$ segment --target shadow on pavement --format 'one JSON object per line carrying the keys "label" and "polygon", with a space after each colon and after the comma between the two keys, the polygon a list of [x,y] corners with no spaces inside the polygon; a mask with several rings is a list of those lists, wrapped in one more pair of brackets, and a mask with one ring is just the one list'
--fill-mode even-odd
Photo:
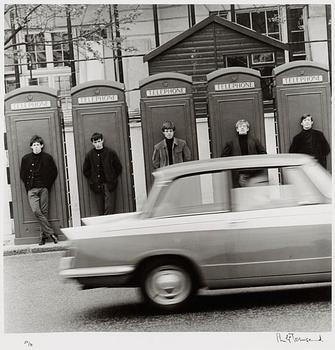
{"label": "shadow on pavement", "polygon": [[[235,311],[250,309],[255,309],[265,307],[269,307],[288,306],[298,304],[306,304],[323,301],[328,302],[331,300],[331,287],[318,287],[312,288],[302,289],[254,292],[245,292],[237,294],[230,294],[214,292],[215,294],[197,295],[189,306],[183,311],[178,314],[182,315],[202,312]],[[162,315],[162,314],[148,307],[145,303],[139,302],[128,304],[126,300],[122,304],[90,309],[86,311],[84,317],[95,321],[99,320],[112,319],[117,322],[131,318],[136,318],[143,319],[149,316]],[[164,316],[169,317],[169,313]]]}

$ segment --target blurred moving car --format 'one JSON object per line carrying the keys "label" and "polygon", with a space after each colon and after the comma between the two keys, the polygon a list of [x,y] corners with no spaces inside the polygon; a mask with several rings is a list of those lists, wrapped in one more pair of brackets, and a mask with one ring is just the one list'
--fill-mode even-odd
{"label": "blurred moving car", "polygon": [[60,265],[60,275],[66,279],[76,279],[84,288],[111,287],[140,287],[145,300],[158,309],[169,311],[175,311],[186,305],[199,288],[217,289],[306,283],[327,282],[331,281],[331,175],[312,158],[306,155],[290,154],[257,155],[223,158],[189,162],[162,168],[154,173],[155,181],[143,211],[139,212],[87,218],[82,220],[85,226],[61,229],[69,241],[70,247]]}

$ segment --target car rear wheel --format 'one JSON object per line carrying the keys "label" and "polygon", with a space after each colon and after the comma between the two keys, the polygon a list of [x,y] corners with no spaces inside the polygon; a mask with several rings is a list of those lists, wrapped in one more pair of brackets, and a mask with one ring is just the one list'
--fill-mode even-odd
{"label": "car rear wheel", "polygon": [[190,272],[186,265],[182,263],[175,263],[170,260],[165,260],[167,261],[152,262],[143,269],[141,279],[141,290],[145,300],[153,307],[162,311],[177,311],[184,307],[190,300],[193,296],[195,291],[195,286]]}

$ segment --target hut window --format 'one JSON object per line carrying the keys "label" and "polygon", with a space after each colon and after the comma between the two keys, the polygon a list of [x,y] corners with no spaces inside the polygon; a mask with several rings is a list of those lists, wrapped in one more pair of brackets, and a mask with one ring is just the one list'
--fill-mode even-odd
{"label": "hut window", "polygon": [[268,53],[261,53],[253,54],[251,55],[252,59],[252,64],[260,64],[269,63],[273,63],[275,62],[274,53],[272,52]]}
{"label": "hut window", "polygon": [[225,67],[248,67],[249,65],[248,59],[248,55],[232,55],[230,56],[225,56],[224,58],[225,63]]}

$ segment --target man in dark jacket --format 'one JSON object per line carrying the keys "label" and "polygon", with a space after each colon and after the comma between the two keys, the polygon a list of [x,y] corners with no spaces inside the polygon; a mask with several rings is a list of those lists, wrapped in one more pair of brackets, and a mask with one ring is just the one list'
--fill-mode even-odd
{"label": "man in dark jacket", "polygon": [[301,132],[294,137],[288,153],[301,153],[308,154],[315,157],[321,165],[325,168],[327,167],[327,162],[326,158],[330,151],[330,147],[329,144],[321,131],[316,130],[312,128],[314,122],[312,116],[308,114],[304,114],[301,118],[301,125],[303,129]]}
{"label": "man in dark jacket", "polygon": [[88,180],[90,187],[94,194],[99,213],[101,215],[107,215],[115,213],[116,201],[116,190],[118,182],[118,178],[122,171],[122,166],[118,157],[115,151],[103,145],[104,141],[102,133],[94,133],[91,137],[91,141],[94,148],[88,152],[85,158],[83,166],[83,174]]}
{"label": "man in dark jacket", "polygon": [[237,121],[235,125],[237,134],[233,136],[232,140],[228,141],[225,146],[222,152],[221,157],[233,156],[255,154],[264,154],[266,153],[265,149],[262,145],[259,140],[255,138],[248,134],[250,127],[250,123],[246,120],[242,119]]}
{"label": "man in dark jacket", "polygon": [[30,139],[30,146],[32,152],[23,156],[20,169],[20,179],[24,182],[27,193],[30,206],[41,227],[41,233],[39,245],[44,245],[48,237],[50,237],[56,245],[57,237],[47,218],[48,216],[48,202],[50,190],[57,176],[57,168],[51,155],[43,151],[44,143],[43,139],[40,136],[36,135]]}
{"label": "man in dark jacket", "polygon": [[[250,125],[248,121],[244,119],[241,119],[236,122],[235,126],[237,134],[229,141],[226,144],[221,155],[221,157],[235,156],[255,154],[264,154],[266,153],[265,149],[262,145],[259,140],[255,138],[248,134],[250,127]],[[233,183],[234,187],[245,186],[245,184],[252,174],[248,171],[233,171]]]}

